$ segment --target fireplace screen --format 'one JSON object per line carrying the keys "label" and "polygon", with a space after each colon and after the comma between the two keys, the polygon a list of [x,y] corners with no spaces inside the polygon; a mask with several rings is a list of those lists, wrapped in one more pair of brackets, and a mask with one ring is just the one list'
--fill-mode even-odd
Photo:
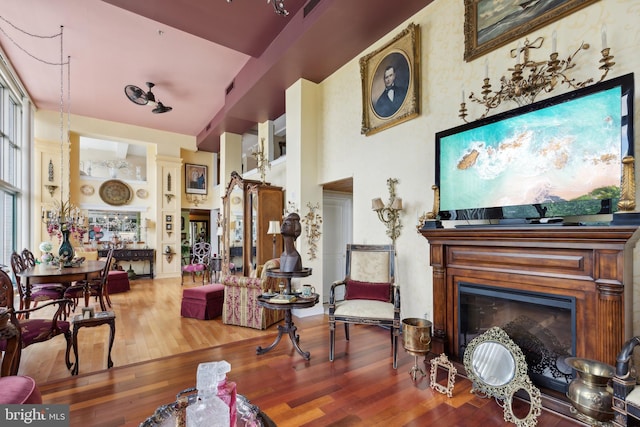
{"label": "fireplace screen", "polygon": [[471,340],[494,326],[500,326],[521,349],[525,356],[531,379],[536,385],[556,390],[565,393],[572,378],[572,369],[563,362],[566,357],[575,356],[575,299],[571,297],[516,291],[481,285],[458,283],[458,329],[459,357],[462,358],[467,345]]}

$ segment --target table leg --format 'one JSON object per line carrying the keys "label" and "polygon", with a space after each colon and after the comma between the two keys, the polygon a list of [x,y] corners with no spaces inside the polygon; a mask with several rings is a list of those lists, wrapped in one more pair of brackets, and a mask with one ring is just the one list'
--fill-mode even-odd
{"label": "table leg", "polygon": [[285,309],[285,325],[278,325],[278,335],[272,344],[265,348],[258,346],[255,352],[260,355],[266,353],[276,347],[280,341],[283,334],[287,333],[297,352],[306,360],[310,360],[310,352],[306,352],[301,349],[299,345],[299,335],[296,334],[297,329],[292,320],[291,309]]}
{"label": "table leg", "polygon": [[72,344],[74,355],[75,362],[74,362],[72,371],[71,372],[72,375],[78,375],[79,365],[78,353],[77,338],[79,328],[74,325],[73,330],[72,340]]}
{"label": "table leg", "polygon": [[110,330],[109,344],[108,351],[108,365],[107,363],[108,368],[112,368],[113,364],[111,356],[111,352],[114,340],[115,334],[115,319],[113,319],[113,320],[109,322]]}
{"label": "table leg", "polygon": [[12,375],[17,375],[17,369],[16,365],[18,350],[19,350],[18,346],[21,344],[18,338],[18,334],[16,331],[16,335],[12,337],[6,339],[6,344],[5,353],[2,362],[0,370],[0,376],[2,377]]}

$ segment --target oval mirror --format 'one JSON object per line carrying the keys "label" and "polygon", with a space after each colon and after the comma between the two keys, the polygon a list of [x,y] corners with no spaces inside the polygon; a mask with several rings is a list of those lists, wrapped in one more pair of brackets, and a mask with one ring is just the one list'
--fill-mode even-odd
{"label": "oval mirror", "polygon": [[498,399],[505,400],[511,384],[528,380],[527,365],[522,351],[509,337],[505,331],[498,327],[493,327],[481,335],[477,336],[468,344],[464,354],[464,364],[467,376],[473,383],[472,391],[480,395],[494,397]]}
{"label": "oval mirror", "polygon": [[515,377],[515,359],[509,350],[501,343],[488,341],[482,343],[476,347],[472,359],[472,363],[473,369],[478,378],[485,383],[491,386],[502,386],[510,382]]}
{"label": "oval mirror", "polygon": [[[541,392],[527,379],[524,381],[517,381],[512,384],[507,394],[504,407],[504,421],[511,422],[520,427],[532,427],[537,425],[537,419],[540,415],[542,406],[541,399]],[[515,399],[517,393],[519,399]]]}

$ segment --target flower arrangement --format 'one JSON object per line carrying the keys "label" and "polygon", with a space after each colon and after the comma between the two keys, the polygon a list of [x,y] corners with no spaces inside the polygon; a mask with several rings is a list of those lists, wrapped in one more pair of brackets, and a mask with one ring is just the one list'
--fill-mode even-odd
{"label": "flower arrangement", "polygon": [[80,209],[74,206],[69,201],[55,202],[53,210],[49,211],[46,218],[44,220],[47,226],[47,231],[50,236],[55,236],[61,239],[63,235],[63,233],[68,232],[81,241],[87,230],[86,226],[84,225],[85,219],[81,213]]}

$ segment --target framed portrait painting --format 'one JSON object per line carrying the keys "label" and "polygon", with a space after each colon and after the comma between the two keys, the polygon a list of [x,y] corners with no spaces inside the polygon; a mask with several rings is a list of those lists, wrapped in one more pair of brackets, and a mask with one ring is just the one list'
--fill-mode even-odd
{"label": "framed portrait painting", "polygon": [[465,17],[464,28],[465,44],[464,59],[468,62],[493,50],[547,25],[599,0],[556,0],[552,1],[526,0],[514,2],[504,2],[500,0],[464,0],[465,10]]}
{"label": "framed portrait painting", "polygon": [[360,63],[363,109],[361,133],[367,136],[416,117],[419,113],[419,69],[420,33],[418,25],[411,24],[388,43],[379,49],[361,58]]}
{"label": "framed portrait painting", "polygon": [[185,164],[185,192],[188,194],[198,194],[207,195],[207,180],[208,168],[206,165],[188,164]]}

